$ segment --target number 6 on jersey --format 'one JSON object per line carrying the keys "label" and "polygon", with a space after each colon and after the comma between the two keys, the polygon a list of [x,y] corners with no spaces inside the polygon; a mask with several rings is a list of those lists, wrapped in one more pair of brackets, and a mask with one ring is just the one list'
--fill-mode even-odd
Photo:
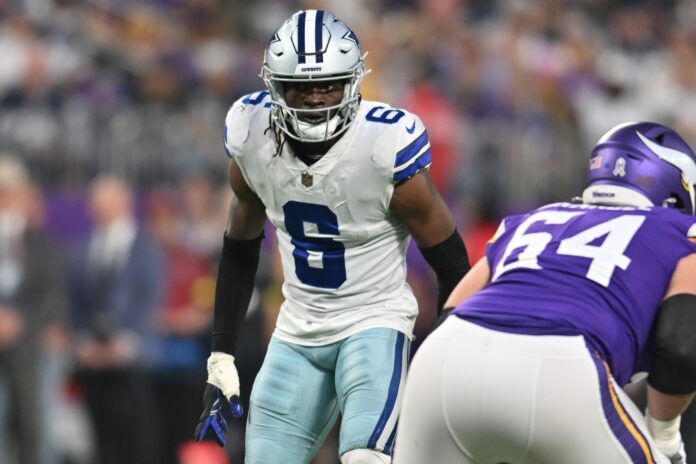
{"label": "number 6 on jersey", "polygon": [[[291,242],[294,246],[293,255],[295,263],[295,272],[298,278],[302,283],[316,287],[337,289],[346,281],[345,246],[332,238],[340,235],[337,217],[327,206],[295,201],[289,201],[283,207],[287,232],[292,237]],[[311,233],[308,229],[316,229]],[[309,227],[305,228],[306,223]]]}

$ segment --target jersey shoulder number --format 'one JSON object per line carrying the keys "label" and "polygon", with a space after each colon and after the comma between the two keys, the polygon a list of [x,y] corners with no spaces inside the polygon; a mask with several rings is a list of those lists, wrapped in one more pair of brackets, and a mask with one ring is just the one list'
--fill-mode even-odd
{"label": "jersey shoulder number", "polygon": [[397,184],[407,180],[418,172],[430,166],[432,160],[430,150],[430,144],[427,132],[423,123],[418,116],[405,110],[393,108],[386,104],[374,102],[364,116],[366,124],[377,126],[381,132],[379,137],[378,150],[389,156],[389,165],[392,170],[392,181]]}

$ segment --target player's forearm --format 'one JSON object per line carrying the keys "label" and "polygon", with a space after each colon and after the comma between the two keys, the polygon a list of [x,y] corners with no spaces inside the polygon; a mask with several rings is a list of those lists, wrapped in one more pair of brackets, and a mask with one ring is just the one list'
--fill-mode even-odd
{"label": "player's forearm", "polygon": [[490,279],[490,270],[488,264],[487,257],[482,257],[455,287],[444,304],[445,307],[453,308],[457,306],[465,300],[472,296],[487,285]]}
{"label": "player's forearm", "polygon": [[446,239],[442,242],[434,246],[427,248],[419,248],[425,259],[435,272],[437,277],[439,290],[438,305],[437,310],[439,315],[444,305],[445,301],[465,274],[469,271],[470,266],[466,249],[464,244],[456,228],[455,231]]}
{"label": "player's forearm", "polygon": [[651,416],[660,421],[668,421],[677,417],[683,413],[689,405],[694,397],[694,393],[678,395],[666,394],[659,391],[649,385],[648,388],[648,409]]}
{"label": "player's forearm", "polygon": [[[669,457],[683,457],[683,450],[684,446],[680,431],[681,419],[681,415],[688,406],[694,397],[694,393],[684,394],[668,394],[661,392],[648,384],[647,394],[648,400],[648,408],[646,416],[646,425],[655,443],[660,451]],[[677,460],[671,459],[672,462],[684,462],[681,460]]]}
{"label": "player's forearm", "polygon": [[239,330],[247,312],[253,291],[255,278],[259,262],[260,246],[263,234],[252,240],[235,240],[225,236],[219,265],[216,285],[212,337],[212,350],[231,354],[235,353]]}

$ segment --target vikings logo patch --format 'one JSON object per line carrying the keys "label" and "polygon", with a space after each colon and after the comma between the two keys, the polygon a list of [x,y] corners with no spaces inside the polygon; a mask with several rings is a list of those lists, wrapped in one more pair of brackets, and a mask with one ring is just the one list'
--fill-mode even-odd
{"label": "vikings logo patch", "polygon": [[313,175],[310,174],[304,171],[301,175],[301,182],[303,186],[307,187],[311,187],[313,184]]}
{"label": "vikings logo patch", "polygon": [[623,157],[621,157],[616,160],[614,168],[612,172],[613,176],[625,177],[626,173],[625,171],[626,161]]}

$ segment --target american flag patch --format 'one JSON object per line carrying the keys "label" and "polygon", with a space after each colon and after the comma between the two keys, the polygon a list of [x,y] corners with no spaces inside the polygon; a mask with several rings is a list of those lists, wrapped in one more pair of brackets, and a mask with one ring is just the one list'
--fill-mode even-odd
{"label": "american flag patch", "polygon": [[596,156],[590,159],[590,170],[592,170],[599,169],[602,165],[602,161],[601,156]]}

